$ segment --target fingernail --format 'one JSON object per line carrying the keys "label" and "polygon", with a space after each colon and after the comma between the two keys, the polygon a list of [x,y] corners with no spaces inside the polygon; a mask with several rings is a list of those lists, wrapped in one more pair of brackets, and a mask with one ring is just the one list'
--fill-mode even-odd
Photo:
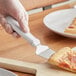
{"label": "fingernail", "polygon": [[24,29],[25,34],[26,33],[30,31],[28,27],[27,27],[25,28]]}
{"label": "fingernail", "polygon": [[24,26],[23,31],[24,32],[25,32],[26,34],[27,30]]}
{"label": "fingernail", "polygon": [[17,38],[17,34],[15,33],[12,34],[14,38]]}

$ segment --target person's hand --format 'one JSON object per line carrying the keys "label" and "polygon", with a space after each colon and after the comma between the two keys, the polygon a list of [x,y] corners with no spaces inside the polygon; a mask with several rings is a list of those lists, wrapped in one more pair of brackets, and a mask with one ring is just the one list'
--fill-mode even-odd
{"label": "person's hand", "polygon": [[7,22],[5,18],[7,16],[11,16],[18,21],[19,24],[23,32],[28,32],[29,31],[28,24],[28,15],[26,11],[22,5],[19,0],[0,0],[0,22],[3,27],[7,33],[11,34],[16,37],[20,37],[19,36],[12,28]]}

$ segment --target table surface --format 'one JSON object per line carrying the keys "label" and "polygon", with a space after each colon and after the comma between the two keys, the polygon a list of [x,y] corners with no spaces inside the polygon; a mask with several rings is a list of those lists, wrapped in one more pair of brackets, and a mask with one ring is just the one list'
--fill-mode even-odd
{"label": "table surface", "polygon": [[[30,29],[33,35],[34,35],[41,40],[41,43],[46,45],[53,49],[53,50],[57,51],[61,48],[65,47],[66,46],[72,47],[76,46],[76,39],[72,39],[61,36],[56,34],[50,30],[48,28],[44,26],[43,21],[44,16],[51,12],[53,12],[57,10],[70,8],[76,4],[76,2],[73,3],[64,5],[60,7],[53,8],[48,10],[46,10],[43,12],[38,13],[30,15],[29,24]],[[36,63],[40,63],[45,61],[46,60],[36,55],[35,54],[35,48],[30,45],[27,41],[22,38],[17,39],[12,37],[12,36],[6,33],[2,27],[0,27],[0,57],[2,57],[14,59],[24,61]],[[14,72],[16,73],[20,76],[33,76],[35,75],[26,74],[18,72]]]}

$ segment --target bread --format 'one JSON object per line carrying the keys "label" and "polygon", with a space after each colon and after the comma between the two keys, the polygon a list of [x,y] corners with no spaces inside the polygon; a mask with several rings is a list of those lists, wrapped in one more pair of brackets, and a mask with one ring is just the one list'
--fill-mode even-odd
{"label": "bread", "polygon": [[67,33],[72,34],[76,34],[76,18],[74,18],[74,19],[69,27],[66,28],[64,32]]}
{"label": "bread", "polygon": [[72,48],[66,47],[64,48],[63,48],[54,54],[53,56],[49,58],[48,62],[53,65],[55,65],[59,67],[72,72],[76,72],[76,50],[75,52],[76,48],[75,50],[73,49],[74,50],[70,49]]}

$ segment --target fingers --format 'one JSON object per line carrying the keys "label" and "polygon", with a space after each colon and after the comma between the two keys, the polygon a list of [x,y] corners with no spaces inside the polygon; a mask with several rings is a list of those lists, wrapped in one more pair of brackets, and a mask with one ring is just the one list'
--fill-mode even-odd
{"label": "fingers", "polygon": [[0,15],[0,22],[3,28],[4,28],[7,33],[11,34],[13,31],[10,25],[9,25],[4,17],[5,16]]}
{"label": "fingers", "polygon": [[[8,16],[8,15],[12,17],[17,20],[23,32],[29,32],[28,21],[28,15],[26,11],[22,5],[19,0],[17,0],[17,2],[14,1],[16,0],[9,0],[7,3],[7,0],[4,4],[4,5],[3,9],[5,9],[3,13],[3,10],[2,13],[0,13],[0,22],[3,27],[7,33],[11,34],[16,37],[19,37],[19,35],[14,31],[10,25],[9,23],[8,25],[8,23],[4,16]],[[11,8],[10,6],[11,3]]]}
{"label": "fingers", "polygon": [[12,17],[13,15],[13,19],[14,17],[18,22],[20,26],[22,31],[26,33],[27,32],[29,32],[28,21],[28,14],[26,12],[22,11],[22,13],[20,10],[19,14],[17,11],[15,16],[13,13]]}
{"label": "fingers", "polygon": [[[16,33],[18,32],[15,32],[11,26],[10,27],[10,23],[9,25],[8,23],[4,16],[2,15],[0,15],[0,22],[3,27],[7,33],[12,34],[14,37],[19,38],[20,36],[20,35]],[[19,14],[17,18],[16,16],[18,22],[19,22],[21,28],[23,32],[29,32],[28,21],[28,14],[27,16],[25,12],[24,14],[20,15]]]}
{"label": "fingers", "polygon": [[19,38],[20,36],[14,31],[13,30],[11,26],[9,25],[4,17],[5,16],[0,15],[0,22],[2,26],[5,30],[6,32],[13,35],[14,37]]}
{"label": "fingers", "polygon": [[14,2],[16,1],[12,1],[12,5],[11,8],[7,7],[11,10],[8,10],[8,15],[12,16],[13,18],[17,20],[20,26],[22,31],[25,32],[29,32],[28,21],[28,15],[25,9],[20,2],[21,1]]}
{"label": "fingers", "polygon": [[24,13],[25,14],[19,14],[18,18],[17,19],[18,22],[23,32],[29,32],[28,21],[28,15]]}
{"label": "fingers", "polygon": [[18,38],[21,36],[15,32],[14,32],[12,33],[13,37]]}

